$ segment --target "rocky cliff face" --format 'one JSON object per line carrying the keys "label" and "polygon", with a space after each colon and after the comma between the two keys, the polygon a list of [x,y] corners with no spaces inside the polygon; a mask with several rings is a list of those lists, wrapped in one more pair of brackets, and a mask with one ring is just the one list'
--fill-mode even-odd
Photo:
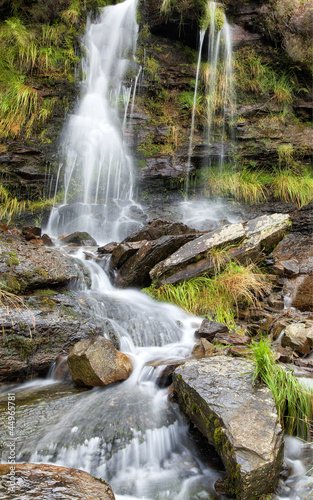
{"label": "rocky cliff face", "polygon": [[[270,167],[287,163],[285,149],[292,159],[306,165],[310,163],[312,154],[310,119],[312,111],[311,79],[308,68],[311,26],[310,20],[312,0],[308,0],[302,7],[297,1],[289,12],[286,0],[267,0],[263,2],[226,0],[223,5],[231,27],[233,50],[234,81],[236,92],[235,108],[226,110],[225,162],[234,161],[249,168]],[[164,11],[161,0],[140,0],[138,7],[138,21],[140,25],[135,73],[142,65],[133,113],[129,118],[126,139],[137,164],[139,191],[142,199],[146,193],[182,187],[188,164],[188,151],[199,36],[199,24],[204,15],[204,3],[200,0],[181,2],[168,2],[168,10]],[[63,78],[42,79],[34,75],[32,83],[44,97],[56,98],[57,103],[41,134],[34,134],[27,139],[22,135],[3,140],[0,146],[0,182],[20,199],[31,198],[35,199],[52,196],[59,160],[58,150],[59,138],[66,112],[74,108],[78,93],[78,86]],[[199,99],[195,112],[195,127],[190,165],[193,172],[217,162],[221,151],[219,140],[213,136],[209,147],[207,141],[207,116],[204,103],[206,99],[205,60],[200,70]],[[134,75],[128,75],[129,79],[134,81]],[[231,138],[235,138],[235,149]]]}

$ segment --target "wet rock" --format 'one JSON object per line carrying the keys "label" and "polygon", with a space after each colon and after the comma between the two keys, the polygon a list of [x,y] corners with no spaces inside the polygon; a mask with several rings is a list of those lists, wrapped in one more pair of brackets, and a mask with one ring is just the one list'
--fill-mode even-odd
{"label": "wet rock", "polygon": [[22,228],[22,233],[26,240],[29,241],[33,239],[40,238],[41,236],[41,228],[37,227],[32,227],[26,226]]}
{"label": "wet rock", "polygon": [[54,244],[49,235],[45,234],[44,233],[41,237],[41,239],[44,245],[49,247],[53,247],[54,245]]}
{"label": "wet rock", "polygon": [[275,349],[275,351],[277,356],[277,360],[283,363],[292,363],[293,359],[293,352],[292,348],[288,347],[282,347],[280,346]]}
{"label": "wet rock", "polygon": [[53,363],[61,356],[66,356],[74,345],[81,340],[92,338],[96,335],[103,335],[106,327],[102,321],[87,316],[85,312],[90,310],[89,304],[85,304],[86,297],[76,292],[71,292],[64,295],[42,290],[36,296],[24,298],[25,308],[0,309],[0,326],[2,334],[0,340],[0,382],[22,382],[31,377],[46,377]]}
{"label": "wet rock", "polygon": [[111,242],[103,246],[98,248],[97,251],[100,255],[104,255],[111,254],[115,248],[119,245],[117,242]]}
{"label": "wet rock", "polygon": [[67,361],[67,357],[68,356],[60,354],[56,359],[54,363],[53,370],[51,370],[51,375],[54,379],[62,381],[71,380],[71,378]]}
{"label": "wet rock", "polygon": [[311,203],[304,207],[298,210],[291,213],[291,216],[293,232],[298,232],[304,235],[312,235],[313,231],[313,201]]}
{"label": "wet rock", "polygon": [[199,237],[183,246],[176,252],[167,259],[159,263],[151,270],[150,275],[153,281],[157,280],[162,284],[176,283],[180,281],[189,279],[214,270],[216,262],[210,251],[226,246],[231,245],[235,248],[230,248],[225,256],[221,256],[221,264],[228,262],[231,258],[242,264],[247,264],[267,253],[283,238],[286,232],[290,227],[290,221],[288,215],[282,214],[274,214],[272,215],[265,215],[252,220],[244,225],[240,223],[225,226],[208,234]]}
{"label": "wet rock", "polygon": [[273,270],[276,271],[277,269],[278,274],[280,274],[290,276],[298,275],[299,273],[299,266],[296,260],[295,259],[291,259],[289,260],[283,260],[277,263],[273,266]]}
{"label": "wet rock", "polygon": [[166,236],[147,242],[141,246],[139,250],[122,265],[115,276],[114,282],[115,286],[123,288],[128,287],[145,287],[151,285],[151,279],[149,273],[152,268],[159,262],[170,255],[187,242],[195,238],[196,234],[189,234],[174,236]]}
{"label": "wet rock", "polygon": [[112,343],[103,337],[99,336],[94,339],[82,341],[76,344],[69,353],[68,361],[71,377],[76,384],[82,386],[104,386],[119,381],[127,379],[132,371],[132,362],[125,354],[115,349]]}
{"label": "wet rock", "polygon": [[116,245],[112,253],[110,263],[110,267],[118,269],[133,255],[146,243],[145,239],[144,241],[127,242]]}
{"label": "wet rock", "polygon": [[[94,478],[86,472],[76,469],[58,466],[43,464],[24,463],[22,464],[14,464],[14,468],[9,464],[0,464],[0,490],[8,496],[1,498],[9,498],[12,500],[45,500],[77,500],[114,500],[114,495],[111,488],[105,481]],[[16,488],[11,488],[13,484]]]}
{"label": "wet rock", "polygon": [[246,345],[251,343],[251,338],[247,336],[243,335],[224,333],[220,332],[216,334],[214,338],[214,342],[219,343],[224,345],[228,345],[239,346]]}
{"label": "wet rock", "polygon": [[199,232],[195,230],[182,223],[176,222],[170,222],[165,220],[159,219],[155,219],[150,222],[143,228],[139,231],[125,239],[123,243],[126,242],[136,242],[144,240],[148,241],[155,240],[163,236],[176,235],[193,234]]}
{"label": "wet rock", "polygon": [[184,365],[176,369],[173,376],[173,380],[179,404],[188,417],[208,440],[210,444],[214,445],[223,460],[228,475],[226,484],[229,492],[241,500],[251,500],[251,498],[260,498],[262,494],[269,493],[275,489],[282,465],[283,445],[283,437],[274,402],[269,389],[265,385],[252,386],[251,376],[253,368],[250,362],[241,358],[232,358],[224,356],[216,356],[197,360],[187,361]]}
{"label": "wet rock", "polygon": [[196,357],[202,357],[211,356],[214,354],[215,350],[215,346],[205,338],[200,338],[196,343],[193,349],[191,354],[195,356]]}
{"label": "wet rock", "polygon": [[282,339],[282,347],[290,347],[300,354],[309,354],[311,349],[313,346],[313,325],[310,323],[293,323],[286,327],[284,335]]}
{"label": "wet rock", "polygon": [[61,239],[63,245],[64,244],[68,245],[66,244],[77,246],[96,246],[97,242],[86,232],[75,232]]}
{"label": "wet rock", "polygon": [[[239,241],[243,238],[245,233],[243,225],[240,222],[239,224],[227,225],[222,228],[196,238],[192,241],[185,244],[180,249],[165,260],[159,263],[151,270],[150,274],[151,280],[156,280],[163,276],[171,275],[167,278],[160,279],[161,284],[173,283],[183,279],[179,272],[180,270],[185,269],[181,274],[190,277],[198,275],[198,262],[193,261],[205,256],[213,248],[217,248],[227,244],[232,244]],[[188,264],[191,264],[188,269]],[[190,269],[192,265],[192,270]]]}
{"label": "wet rock", "polygon": [[297,277],[293,279],[286,280],[284,286],[284,293],[288,296],[289,306],[294,307],[300,311],[313,311],[313,275],[311,274],[309,275],[302,275]]}
{"label": "wet rock", "polygon": [[204,338],[210,341],[212,341],[217,333],[225,333],[229,331],[227,326],[224,324],[214,321],[208,319],[204,319],[201,324],[199,330],[198,328],[195,332],[195,338]]}
{"label": "wet rock", "polygon": [[78,280],[82,275],[82,268],[75,260],[65,255],[58,249],[47,248],[42,246],[38,246],[17,236],[13,236],[7,233],[4,233],[0,235],[0,268],[1,280],[6,286],[8,291],[16,294],[30,291],[37,288],[58,287],[64,286],[71,282]]}

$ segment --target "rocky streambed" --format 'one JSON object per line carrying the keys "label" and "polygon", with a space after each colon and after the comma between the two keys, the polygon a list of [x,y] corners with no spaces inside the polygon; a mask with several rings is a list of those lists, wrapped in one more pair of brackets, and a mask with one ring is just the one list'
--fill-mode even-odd
{"label": "rocky streambed", "polygon": [[[85,469],[95,476],[108,479],[117,495],[161,495],[167,484],[172,484],[174,498],[198,498],[206,492],[213,498],[223,498],[226,491],[236,498],[258,498],[275,488],[283,467],[283,446],[282,433],[270,392],[263,386],[253,387],[251,379],[252,368],[242,355],[246,354],[252,339],[269,332],[279,360],[299,375],[312,377],[312,324],[308,295],[286,292],[295,280],[311,280],[310,236],[290,231],[290,219],[287,214],[272,214],[233,224],[222,223],[220,228],[198,230],[176,222],[153,220],[122,243],[100,247],[97,254],[88,247],[74,259],[53,248],[44,246],[39,235],[28,241],[16,230],[1,228],[1,272],[8,286],[17,282],[22,285],[23,303],[7,302],[2,309],[1,381],[14,391],[19,406],[16,454],[19,461],[47,462]],[[188,277],[210,269],[210,250],[227,242],[232,244],[232,256],[260,257],[272,268],[274,290],[265,297],[259,310],[240,310],[238,320],[246,335],[231,333],[226,326],[207,319],[201,326],[201,319],[172,311],[172,306],[157,304],[144,294],[122,287],[147,285],[157,276],[164,280],[188,271]],[[95,339],[100,334],[129,356],[134,371],[126,382],[110,385],[98,392],[73,389],[65,358],[77,342]],[[54,376],[65,381],[67,385],[52,384],[49,389],[26,388],[24,394],[14,384],[47,374],[54,361],[59,366]],[[190,422],[201,431],[200,450],[194,451],[194,444],[176,406],[167,401],[167,387],[173,377],[177,401]],[[156,478],[148,480],[148,472],[154,461],[161,478],[168,465],[171,478],[159,492]],[[214,473],[206,467],[215,460],[209,444],[215,447],[223,462]],[[6,412],[3,411],[2,461],[6,461]],[[30,466],[27,480],[36,485],[39,472]],[[106,268],[121,289],[113,288],[101,266]],[[7,472],[4,467],[1,485],[3,492],[7,487]],[[25,468],[19,467],[16,474],[25,482]],[[41,469],[40,475],[55,474],[52,469]],[[278,491],[294,491],[285,482]],[[301,484],[302,498],[311,490]],[[184,478],[185,491],[179,484],[179,477]],[[137,475],[128,468],[136,463]],[[6,404],[6,389],[4,385],[2,401]],[[89,240],[83,234],[77,244]],[[175,463],[180,454],[183,462]],[[44,479],[39,480],[44,492]],[[300,296],[305,299],[299,308]]]}

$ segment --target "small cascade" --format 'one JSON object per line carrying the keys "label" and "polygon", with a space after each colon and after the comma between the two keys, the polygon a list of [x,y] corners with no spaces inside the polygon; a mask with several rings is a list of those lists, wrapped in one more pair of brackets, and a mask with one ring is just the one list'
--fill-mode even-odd
{"label": "small cascade", "polygon": [[[207,38],[207,62],[203,77],[205,81],[205,91],[207,126],[207,136],[206,141],[209,148],[208,161],[208,165],[212,167],[212,162],[219,165],[221,171],[225,156],[225,144],[226,126],[228,120],[232,121],[234,102],[232,52],[231,31],[230,26],[224,13],[218,3],[209,0],[207,7],[207,29],[200,32],[199,54],[196,75],[196,79],[188,155],[186,183],[186,192],[185,197],[188,197],[190,178],[191,158],[192,154],[194,130],[194,119],[197,100],[199,73],[202,57],[203,48],[205,37]],[[232,133],[231,140],[233,140]]]}
{"label": "small cascade", "polygon": [[186,182],[186,186],[185,190],[186,194],[185,198],[189,197],[188,196],[189,186],[189,181],[190,167],[192,150],[193,140],[194,128],[195,116],[195,112],[197,100],[198,85],[200,68],[201,62],[202,50],[205,34],[205,30],[200,30],[200,37],[199,52],[197,66],[196,75],[195,88],[193,104],[192,115],[191,127],[189,143],[188,158],[187,169]]}
{"label": "small cascade", "polygon": [[[225,156],[225,138],[227,115],[232,121],[234,102],[233,75],[231,33],[230,26],[224,13],[220,14],[222,18],[217,18],[217,4],[214,2],[210,2],[210,34],[208,48],[208,62],[207,101],[207,118],[208,130],[207,139],[209,147],[212,147],[212,142],[216,142],[219,146],[218,158],[218,163],[222,167]],[[222,21],[222,28],[218,31],[218,23]],[[211,156],[209,153],[209,163],[211,163]]]}
{"label": "small cascade", "polygon": [[132,161],[123,139],[123,131],[126,125],[126,119],[131,93],[131,87],[127,88],[123,85],[123,80],[129,68],[138,72],[137,65],[134,60],[138,27],[136,21],[136,0],[127,0],[120,4],[104,8],[97,23],[90,23],[86,31],[84,42],[86,54],[82,66],[86,77],[83,86],[83,94],[77,109],[69,118],[62,140],[63,165],[59,170],[55,191],[59,191],[61,184],[61,173],[63,173],[63,202],[61,206],[54,206],[46,231],[52,236],[56,237],[61,234],[76,231],[87,231],[100,243],[123,238],[131,230],[137,228],[139,224],[132,219],[133,201],[133,168]]}

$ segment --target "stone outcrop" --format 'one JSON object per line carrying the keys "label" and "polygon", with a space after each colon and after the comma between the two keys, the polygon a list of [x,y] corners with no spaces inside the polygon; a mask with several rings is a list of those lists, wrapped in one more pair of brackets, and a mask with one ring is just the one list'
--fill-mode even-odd
{"label": "stone outcrop", "polygon": [[173,380],[179,404],[188,417],[208,440],[217,450],[223,461],[228,475],[225,481],[225,486],[231,495],[240,500],[248,500],[260,498],[264,493],[269,493],[275,489],[279,476],[282,464],[283,442],[282,430],[279,423],[276,409],[269,389],[265,385],[252,386],[252,365],[247,360],[222,356],[217,356],[189,361],[175,370]]}
{"label": "stone outcrop", "polygon": [[19,293],[28,292],[37,288],[61,287],[79,279],[83,272],[80,266],[71,258],[65,255],[61,251],[51,248],[46,248],[27,241],[19,236],[7,233],[0,233],[0,266],[1,280],[6,287],[6,290],[13,293]]}
{"label": "stone outcrop", "polygon": [[24,298],[25,307],[20,306],[10,309],[0,308],[0,325],[2,334],[0,340],[0,382],[23,382],[29,377],[45,377],[54,361],[61,355],[67,355],[73,346],[79,341],[92,338],[96,335],[104,335],[105,324],[100,320],[86,316],[86,311],[91,306],[86,303],[86,298],[76,291],[65,294],[42,290],[34,296]]}
{"label": "stone outcrop", "polygon": [[312,234],[304,234],[298,232],[288,234],[277,246],[270,256],[273,260],[273,271],[277,274],[282,276],[284,281],[284,293],[288,298],[289,305],[301,311],[313,311],[313,239]]}
{"label": "stone outcrop", "polygon": [[69,235],[61,238],[61,240],[62,244],[66,245],[81,246],[96,246],[97,242],[86,232],[77,232],[79,231],[72,233]]}
{"label": "stone outcrop", "polygon": [[[110,262],[111,270],[116,271],[114,274],[114,284],[119,287],[142,287],[149,286],[151,282],[149,271],[159,262],[175,251],[187,242],[197,237],[198,232],[181,223],[176,223],[155,219],[142,228],[141,230],[131,235],[122,242],[111,247],[107,245],[106,248],[111,248],[112,254]],[[103,253],[106,251],[101,248],[98,253]]]}
{"label": "stone outcrop", "polygon": [[76,384],[82,386],[104,386],[119,381],[127,379],[132,371],[132,362],[126,355],[115,348],[112,343],[103,337],[99,336],[94,339],[82,341],[76,344],[69,353],[68,361],[71,377]]}
{"label": "stone outcrop", "polygon": [[212,341],[217,333],[227,333],[229,330],[227,326],[225,324],[214,321],[208,319],[204,319],[201,324],[199,328],[195,331],[195,337],[198,338],[204,338],[210,341]]}
{"label": "stone outcrop", "polygon": [[176,283],[214,270],[216,263],[212,250],[227,247],[231,247],[220,259],[226,263],[229,259],[235,258],[238,262],[246,264],[257,257],[260,258],[262,253],[268,253],[284,236],[291,225],[288,215],[282,214],[274,214],[269,216],[263,216],[256,218],[244,225],[242,223],[225,226],[212,232],[197,238],[183,246],[175,253],[165,260],[156,265],[150,272],[151,279],[162,284]]}
{"label": "stone outcrop", "polygon": [[308,322],[306,323],[293,323],[287,326],[284,333],[282,340],[282,347],[290,347],[300,354],[309,354],[313,346],[313,322]]}
{"label": "stone outcrop", "polygon": [[86,472],[76,469],[45,464],[24,463],[22,464],[14,464],[14,474],[12,474],[12,464],[10,470],[10,464],[0,464],[0,494],[2,498],[9,498],[12,500],[45,500],[57,500],[61,498],[64,500],[114,500],[114,495],[111,488],[105,481],[94,478]]}

